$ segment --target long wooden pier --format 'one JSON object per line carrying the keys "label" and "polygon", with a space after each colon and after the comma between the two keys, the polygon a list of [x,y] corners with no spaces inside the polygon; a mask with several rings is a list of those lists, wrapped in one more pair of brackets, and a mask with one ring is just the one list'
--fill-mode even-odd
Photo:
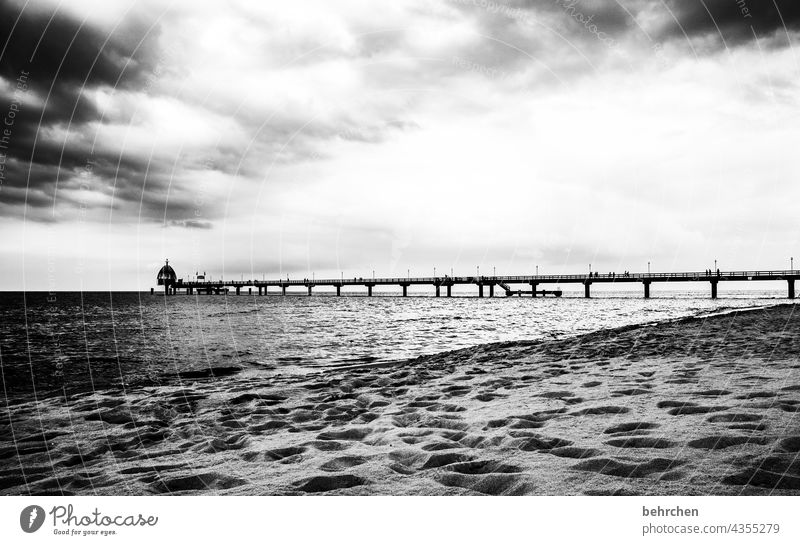
{"label": "long wooden pier", "polygon": [[374,286],[398,286],[402,288],[402,296],[408,296],[408,287],[423,285],[434,286],[436,296],[452,297],[452,287],[458,285],[474,285],[477,289],[477,297],[484,297],[487,292],[489,297],[494,297],[496,291],[506,296],[527,295],[534,297],[548,295],[561,296],[561,290],[539,290],[541,285],[583,284],[585,297],[590,298],[592,284],[621,284],[642,283],[644,297],[649,299],[652,283],[683,282],[709,282],[711,298],[717,298],[719,282],[787,281],[787,298],[795,299],[795,282],[800,276],[800,270],[766,270],[761,271],[718,271],[651,273],[593,273],[570,275],[475,276],[450,276],[420,277],[312,279],[307,278],[295,280],[222,280],[216,281],[175,279],[164,283],[164,293],[168,295],[180,293],[190,294],[222,294],[234,290],[237,296],[246,288],[251,296],[256,288],[258,296],[271,294],[268,288],[279,288],[278,294],[286,296],[289,288],[304,287],[309,297],[315,287],[334,287],[338,296],[342,296],[342,287],[357,286],[366,288],[367,296],[372,296]]}

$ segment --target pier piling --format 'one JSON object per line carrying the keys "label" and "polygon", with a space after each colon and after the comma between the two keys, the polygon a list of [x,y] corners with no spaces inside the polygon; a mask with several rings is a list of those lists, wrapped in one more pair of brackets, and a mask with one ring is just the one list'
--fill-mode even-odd
{"label": "pier piling", "polygon": [[[301,279],[249,280],[240,279],[229,281],[222,280],[208,281],[202,278],[186,281],[177,277],[172,268],[165,264],[157,277],[158,288],[151,288],[151,294],[160,293],[161,285],[165,296],[180,294],[224,295],[229,293],[242,294],[242,288],[246,288],[249,295],[268,295],[269,286],[280,287],[281,295],[286,296],[288,287],[305,287],[310,296],[315,286],[326,286],[336,289],[336,296],[342,296],[342,287],[349,286],[367,287],[367,296],[372,296],[374,286],[392,286],[401,288],[403,297],[409,296],[409,285],[434,285],[436,298],[443,296],[442,287],[447,289],[447,297],[453,297],[453,285],[477,285],[479,298],[485,296],[485,286],[489,288],[488,297],[495,297],[495,286],[502,288],[506,295],[559,296],[560,290],[540,290],[538,285],[584,284],[584,298],[591,298],[591,283],[639,283],[643,285],[644,298],[650,298],[652,284],[659,282],[709,282],[711,286],[711,297],[717,299],[719,282],[740,281],[787,281],[787,298],[796,299],[795,282],[800,276],[797,270],[780,270],[718,271],[657,272],[633,273],[577,274],[483,276],[470,276],[370,278]],[[511,288],[515,284],[530,285],[530,291]]]}

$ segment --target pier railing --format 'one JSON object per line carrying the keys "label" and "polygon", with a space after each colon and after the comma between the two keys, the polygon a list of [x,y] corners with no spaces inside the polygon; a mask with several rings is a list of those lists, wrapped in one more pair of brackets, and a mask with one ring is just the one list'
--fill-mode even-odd
{"label": "pier railing", "polygon": [[[179,280],[164,289],[166,293],[183,290],[187,293],[223,293],[232,287],[239,295],[242,288],[257,288],[259,294],[268,292],[268,287],[280,287],[284,296],[288,287],[305,286],[310,296],[314,287],[322,286],[335,287],[337,295],[341,295],[341,288],[345,286],[366,286],[368,295],[372,295],[372,287],[393,285],[402,287],[402,294],[406,296],[408,287],[414,285],[434,285],[438,297],[442,288],[446,288],[447,296],[452,296],[451,287],[457,285],[478,285],[478,296],[483,297],[484,287],[488,287],[490,296],[494,295],[495,287],[502,289],[507,296],[529,294],[533,296],[550,294],[561,295],[560,290],[538,291],[537,286],[545,284],[579,283],[584,284],[586,297],[590,297],[590,285],[597,283],[618,283],[639,282],[644,285],[644,297],[649,297],[651,283],[664,282],[702,281],[711,283],[711,297],[717,298],[717,284],[722,281],[751,281],[784,280],[788,282],[788,298],[795,298],[795,280],[800,278],[800,270],[784,270],[719,271],[707,269],[703,271],[675,272],[624,272],[542,275],[499,275],[396,277],[317,278],[261,280]],[[530,286],[530,291],[513,289],[508,284],[526,284]]]}

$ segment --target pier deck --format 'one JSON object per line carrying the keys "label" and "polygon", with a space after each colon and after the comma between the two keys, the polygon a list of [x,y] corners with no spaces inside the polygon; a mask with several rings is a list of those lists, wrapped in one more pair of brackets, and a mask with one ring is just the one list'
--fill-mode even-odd
{"label": "pier deck", "polygon": [[[209,281],[204,280],[186,281],[180,278],[165,287],[165,294],[175,294],[182,292],[188,294],[219,294],[234,290],[238,296],[245,287],[251,295],[254,287],[259,295],[268,295],[268,288],[278,288],[281,295],[286,295],[289,288],[303,287],[310,297],[314,287],[334,287],[337,295],[341,296],[343,287],[356,286],[366,288],[368,296],[372,296],[374,286],[398,286],[402,288],[402,296],[408,296],[408,287],[423,285],[435,287],[435,296],[452,296],[452,287],[456,285],[476,285],[478,297],[483,297],[488,290],[488,297],[494,297],[496,288],[507,296],[526,294],[534,297],[546,295],[561,296],[561,290],[538,290],[541,285],[583,284],[585,297],[591,297],[591,285],[602,283],[618,284],[642,283],[645,298],[649,298],[651,284],[659,282],[709,282],[711,298],[717,298],[719,282],[738,281],[787,281],[787,298],[795,299],[795,281],[800,275],[800,271],[790,270],[751,271],[642,273],[622,273],[559,275],[475,276],[396,277],[386,278],[366,278],[362,277],[331,279],[259,280],[231,280]],[[525,284],[526,290],[512,287]]]}

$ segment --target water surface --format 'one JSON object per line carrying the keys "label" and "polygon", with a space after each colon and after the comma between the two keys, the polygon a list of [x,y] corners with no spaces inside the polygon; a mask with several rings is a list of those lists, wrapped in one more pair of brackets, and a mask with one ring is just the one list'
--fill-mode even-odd
{"label": "water surface", "polygon": [[588,300],[567,295],[561,298],[392,297],[270,296],[154,296],[147,293],[0,293],[0,369],[6,396],[13,397],[35,391],[40,396],[67,391],[163,383],[182,373],[224,367],[242,367],[246,373],[300,373],[356,363],[396,360],[492,342],[564,337],[609,327],[651,322],[739,307],[765,306],[784,301],[782,291],[748,291],[714,301],[704,292],[672,292],[645,301],[638,292],[606,292]]}

